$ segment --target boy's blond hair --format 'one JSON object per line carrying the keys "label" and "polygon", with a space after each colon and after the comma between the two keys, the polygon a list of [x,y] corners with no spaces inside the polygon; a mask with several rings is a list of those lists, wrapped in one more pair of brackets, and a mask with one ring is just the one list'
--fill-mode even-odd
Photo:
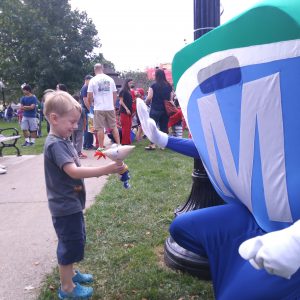
{"label": "boy's blond hair", "polygon": [[62,116],[68,113],[74,109],[79,111],[81,113],[82,109],[80,104],[68,93],[63,91],[53,91],[55,92],[50,92],[45,95],[44,114],[48,120],[51,113],[55,113],[59,115],[60,116]]}

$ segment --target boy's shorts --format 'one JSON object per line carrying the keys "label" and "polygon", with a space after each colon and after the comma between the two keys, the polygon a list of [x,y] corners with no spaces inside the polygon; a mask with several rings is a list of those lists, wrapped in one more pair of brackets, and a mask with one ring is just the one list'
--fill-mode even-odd
{"label": "boy's shorts", "polygon": [[83,260],[84,256],[84,250],[86,238],[84,219],[82,211],[74,214],[66,216],[58,217],[52,217],[53,224],[58,238],[57,254],[58,264],[63,265],[68,265]]}
{"label": "boy's shorts", "polygon": [[23,116],[21,123],[21,129],[24,130],[30,130],[28,131],[33,132],[38,130],[38,123],[36,118],[24,117]]}

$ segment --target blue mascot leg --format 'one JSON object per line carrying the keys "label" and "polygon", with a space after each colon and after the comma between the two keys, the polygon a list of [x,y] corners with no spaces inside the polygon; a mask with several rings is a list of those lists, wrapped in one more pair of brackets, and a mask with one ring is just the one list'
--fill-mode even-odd
{"label": "blue mascot leg", "polygon": [[170,227],[170,233],[174,240],[182,247],[199,255],[208,257],[209,261],[216,299],[225,300],[241,299],[245,300],[290,299],[299,299],[297,298],[287,298],[296,293],[295,295],[300,295],[300,271],[290,281],[276,276],[267,274],[263,269],[259,271],[253,268],[248,261],[241,258],[238,252],[238,248],[243,241],[258,235],[264,234],[250,213],[244,206],[236,204],[226,204],[228,205],[211,207],[188,212],[175,218]]}

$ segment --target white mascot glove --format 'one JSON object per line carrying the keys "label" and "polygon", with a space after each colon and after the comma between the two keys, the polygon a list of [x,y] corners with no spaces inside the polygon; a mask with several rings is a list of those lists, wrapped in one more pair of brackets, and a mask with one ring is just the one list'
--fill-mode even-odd
{"label": "white mascot glove", "polygon": [[166,146],[168,142],[168,136],[166,133],[159,131],[154,120],[153,119],[149,117],[149,113],[148,112],[147,107],[143,100],[139,98],[136,99],[137,103],[137,108],[138,116],[140,120],[142,128],[144,132],[150,141],[160,147],[166,147]]}
{"label": "white mascot glove", "polygon": [[268,233],[264,235],[249,239],[242,243],[239,248],[239,253],[244,259],[249,261],[254,268],[259,269],[263,268],[270,274],[278,275],[287,279],[290,279],[293,274],[299,269],[300,265],[300,221],[297,222],[285,229]]}

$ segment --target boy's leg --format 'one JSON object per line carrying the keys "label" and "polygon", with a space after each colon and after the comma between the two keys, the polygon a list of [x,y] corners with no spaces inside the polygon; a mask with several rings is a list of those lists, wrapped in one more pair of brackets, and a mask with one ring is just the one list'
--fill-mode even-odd
{"label": "boy's leg", "polygon": [[[92,296],[93,292],[93,288],[89,287],[83,286],[73,280],[74,276],[76,276],[74,271],[73,268],[73,264],[69,264],[71,265],[59,265],[60,278],[61,282],[61,287],[58,292],[58,295],[59,299],[88,299]],[[82,276],[87,276],[86,274]]]}
{"label": "boy's leg", "polygon": [[68,293],[72,292],[75,286],[75,285],[72,279],[74,277],[75,273],[73,268],[73,264],[65,265],[60,265],[59,263],[59,271],[61,284],[61,288],[64,292],[68,292]]}
{"label": "boy's leg", "polygon": [[81,261],[84,257],[84,249],[86,236],[84,220],[83,213],[79,212],[71,215],[60,217],[52,217],[54,227],[58,238],[57,255],[58,262],[61,279],[62,290],[65,292],[70,292],[69,288],[70,289],[74,288],[73,281],[73,277],[75,273],[73,269],[73,263]]}
{"label": "boy's leg", "polygon": [[25,140],[23,145],[22,143],[22,146],[26,146],[29,145],[30,141],[30,138],[29,125],[28,121],[24,116],[21,122],[21,129],[23,132],[24,140]]}
{"label": "boy's leg", "polygon": [[29,118],[29,123],[30,137],[30,141],[31,145],[34,145],[35,144],[35,140],[37,137],[38,126],[37,119],[35,118]]}

